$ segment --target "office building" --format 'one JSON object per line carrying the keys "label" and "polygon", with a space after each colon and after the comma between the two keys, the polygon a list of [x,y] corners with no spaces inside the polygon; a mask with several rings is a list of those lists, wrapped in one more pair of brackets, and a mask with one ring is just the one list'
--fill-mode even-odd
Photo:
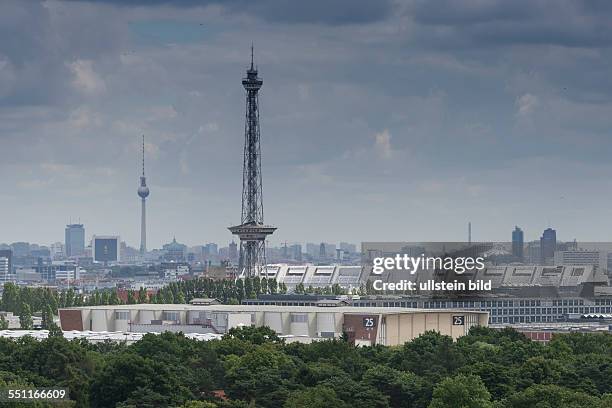
{"label": "office building", "polygon": [[165,252],[164,256],[164,260],[170,262],[183,262],[185,259],[185,254],[187,249],[186,245],[178,243],[174,237],[172,242],[167,244],[163,245],[163,249]]}
{"label": "office building", "polygon": [[159,332],[168,331],[188,333],[206,333],[223,334],[233,327],[246,326],[267,326],[289,341],[308,342],[325,339],[340,338],[345,332],[350,343],[357,345],[380,345],[396,346],[415,338],[429,330],[438,331],[455,339],[467,334],[471,326],[487,326],[488,313],[480,311],[411,309],[403,308],[370,308],[346,306],[346,302],[333,300],[322,300],[315,306],[297,308],[293,307],[245,305],[223,305],[153,304],[121,305],[65,308],[59,311],[62,330],[122,331],[131,332]]}
{"label": "office building", "polygon": [[17,243],[12,243],[10,246],[12,250],[13,258],[24,258],[30,255],[30,247],[29,243],[25,242],[15,242]]}
{"label": "office building", "polygon": [[41,277],[41,279],[49,283],[54,283],[57,281],[74,281],[80,279],[80,269],[74,261],[54,261],[49,264],[44,264],[36,266],[34,269]]}
{"label": "office building", "polygon": [[65,246],[64,244],[65,255],[68,257],[76,257],[84,255],[85,245],[85,232],[83,224],[68,224],[65,229]]}
{"label": "office building", "polygon": [[356,245],[344,242],[340,242],[339,247],[344,253],[349,254],[353,254],[357,252]]}
{"label": "office building", "polygon": [[237,244],[233,241],[229,244],[228,255],[228,257],[230,261],[234,264],[238,262],[238,248]]}
{"label": "office building", "polygon": [[293,260],[298,262],[302,262],[302,246],[299,244],[295,244],[290,247],[291,256]]}
{"label": "office building", "polygon": [[306,246],[306,253],[310,259],[317,259],[319,256],[319,249],[320,249],[319,245],[312,243],[307,243]]}
{"label": "office building", "polygon": [[554,257],[554,253],[557,248],[556,231],[551,228],[547,228],[543,233],[540,239],[540,261],[542,265],[548,265],[552,264]]}
{"label": "office building", "polygon": [[58,242],[56,242],[50,245],[50,251],[51,259],[54,260],[58,260],[64,257],[65,255],[65,247],[64,243]]}
{"label": "office building", "polygon": [[12,280],[10,270],[8,257],[0,256],[0,283],[4,283],[9,281]]}
{"label": "office building", "polygon": [[524,257],[523,250],[524,252],[524,235],[522,229],[516,226],[512,233],[512,254],[514,259],[518,261],[522,261]]}
{"label": "office building", "polygon": [[119,236],[100,236],[94,235],[92,239],[92,257],[94,262],[105,263],[105,264],[109,263],[118,262],[120,259],[120,240]]}
{"label": "office building", "polygon": [[573,249],[575,250],[559,250],[554,252],[554,265],[567,265],[580,266],[591,265],[597,268],[606,269],[607,267],[607,252],[605,251]]}
{"label": "office building", "polygon": [[13,254],[11,249],[0,249],[0,257],[5,258],[6,258],[8,270],[9,275],[13,271],[12,254]]}

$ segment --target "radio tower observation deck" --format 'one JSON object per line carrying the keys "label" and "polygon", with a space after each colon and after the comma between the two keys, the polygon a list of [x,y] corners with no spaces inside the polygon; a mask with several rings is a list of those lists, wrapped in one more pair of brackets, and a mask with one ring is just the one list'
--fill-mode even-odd
{"label": "radio tower observation deck", "polygon": [[264,224],[261,166],[259,113],[258,94],[263,82],[258,76],[258,72],[253,60],[253,46],[251,46],[251,64],[246,76],[242,81],[246,94],[245,140],[243,158],[242,212],[240,225],[229,227],[230,232],[240,238],[239,272],[245,276],[256,276],[259,270],[266,264],[265,251],[265,241],[267,236],[271,234],[277,229],[273,226]]}

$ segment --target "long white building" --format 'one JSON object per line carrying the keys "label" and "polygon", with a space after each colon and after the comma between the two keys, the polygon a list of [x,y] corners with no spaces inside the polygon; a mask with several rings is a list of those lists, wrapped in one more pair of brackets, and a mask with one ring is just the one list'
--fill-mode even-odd
{"label": "long white building", "polygon": [[322,339],[339,338],[344,332],[352,343],[360,345],[398,345],[410,340],[431,329],[450,336],[455,339],[468,333],[470,327],[488,324],[488,312],[456,310],[434,310],[399,308],[370,308],[346,306],[344,302],[336,300],[322,300],[315,306],[297,308],[293,307],[250,305],[219,305],[147,304],[82,307],[59,309],[62,330],[125,332],[157,332],[170,331],[188,333],[202,333],[223,334],[233,327],[248,326],[267,326],[290,341],[310,342]]}

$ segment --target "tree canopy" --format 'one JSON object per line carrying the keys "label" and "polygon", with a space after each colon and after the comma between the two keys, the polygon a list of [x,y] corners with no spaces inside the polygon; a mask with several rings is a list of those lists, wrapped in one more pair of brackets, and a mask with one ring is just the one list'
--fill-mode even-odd
{"label": "tree canopy", "polygon": [[51,328],[55,334],[41,341],[27,337],[16,339],[0,338],[0,387],[68,387],[74,407],[124,407],[243,408],[343,407],[362,408],[410,407],[417,408],[545,408],[612,407],[612,336],[608,334],[567,334],[555,336],[549,344],[534,343],[513,330],[495,330],[488,328],[473,328],[469,334],[453,342],[451,338],[434,332],[428,332],[399,347],[355,347],[342,340],[326,340],[309,344],[284,342],[269,328],[242,327],[233,329],[220,340],[197,341],[175,333],[149,334],[133,344],[103,342],[93,344],[83,340],[67,340]]}

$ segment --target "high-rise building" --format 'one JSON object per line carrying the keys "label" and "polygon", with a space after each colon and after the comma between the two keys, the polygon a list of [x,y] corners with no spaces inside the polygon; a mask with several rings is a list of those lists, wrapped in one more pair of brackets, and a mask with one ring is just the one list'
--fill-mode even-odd
{"label": "high-rise building", "polygon": [[322,260],[326,258],[327,258],[326,244],[325,243],[321,243],[320,246],[319,255],[319,259]]}
{"label": "high-rise building", "polygon": [[11,249],[4,249],[0,250],[0,258],[5,258],[6,260],[6,267],[8,268],[8,272],[6,273],[12,273],[12,268],[13,264],[12,263],[12,259],[13,253]]}
{"label": "high-rise building", "polygon": [[185,254],[187,249],[187,246],[183,244],[177,242],[175,236],[172,242],[167,244],[163,245],[163,249],[165,252],[164,259],[169,262],[184,262],[185,258]]}
{"label": "high-rise building", "polygon": [[513,257],[517,260],[522,261],[524,256],[524,234],[521,228],[515,225],[515,229],[512,232],[512,253]]}
{"label": "high-rise building", "polygon": [[85,232],[83,224],[67,224],[65,230],[65,244],[64,249],[67,257],[72,257],[81,256],[84,254],[85,244]]}
{"label": "high-rise building", "polygon": [[64,243],[58,242],[56,242],[50,245],[51,259],[56,260],[63,258],[65,255],[65,247]]}
{"label": "high-rise building", "polygon": [[13,253],[13,257],[16,258],[21,258],[26,257],[30,255],[30,244],[26,242],[15,242],[10,245],[11,248]]}
{"label": "high-rise building", "polygon": [[120,260],[120,240],[119,236],[98,236],[94,235],[92,239],[92,253],[93,261],[96,262],[106,263],[117,262]]}
{"label": "high-rise building", "polygon": [[543,265],[550,264],[553,262],[554,257],[554,253],[557,247],[556,232],[553,228],[547,228],[543,233],[540,239],[540,244],[541,256],[540,260]]}
{"label": "high-rise building", "polygon": [[238,260],[238,250],[237,245],[233,240],[229,245],[229,249],[228,256],[229,258],[232,263],[236,263]]}
{"label": "high-rise building", "polygon": [[306,246],[306,253],[310,258],[315,259],[318,257],[319,253],[319,245],[318,245],[314,243],[307,243]]}
{"label": "high-rise building", "polygon": [[246,77],[241,81],[246,93],[246,110],[245,139],[243,157],[243,179],[241,224],[229,228],[231,233],[240,237],[239,272],[247,276],[256,276],[261,268],[266,264],[265,245],[266,237],[276,230],[274,226],[264,224],[261,167],[259,108],[258,94],[263,82],[258,76],[258,71],[253,62],[253,47],[251,47],[251,64]]}
{"label": "high-rise building", "polygon": [[210,256],[218,256],[218,245],[215,243],[209,243],[205,245],[207,246],[206,247]]}
{"label": "high-rise building", "polygon": [[9,261],[8,257],[2,256],[0,256],[0,282],[2,283],[10,281],[10,274]]}
{"label": "high-rise building", "polygon": [[340,242],[339,247],[346,253],[352,254],[356,253],[356,246],[357,245],[344,242]]}
{"label": "high-rise building", "polygon": [[299,244],[295,244],[290,247],[291,249],[291,253],[292,259],[298,262],[301,262],[302,260],[302,246]]}
{"label": "high-rise building", "polygon": [[144,134],[142,137],[142,174],[140,178],[140,185],[138,188],[137,193],[141,200],[141,236],[140,253],[145,255],[146,251],[146,198],[150,195],[150,190],[146,184],[145,169],[145,153]]}

